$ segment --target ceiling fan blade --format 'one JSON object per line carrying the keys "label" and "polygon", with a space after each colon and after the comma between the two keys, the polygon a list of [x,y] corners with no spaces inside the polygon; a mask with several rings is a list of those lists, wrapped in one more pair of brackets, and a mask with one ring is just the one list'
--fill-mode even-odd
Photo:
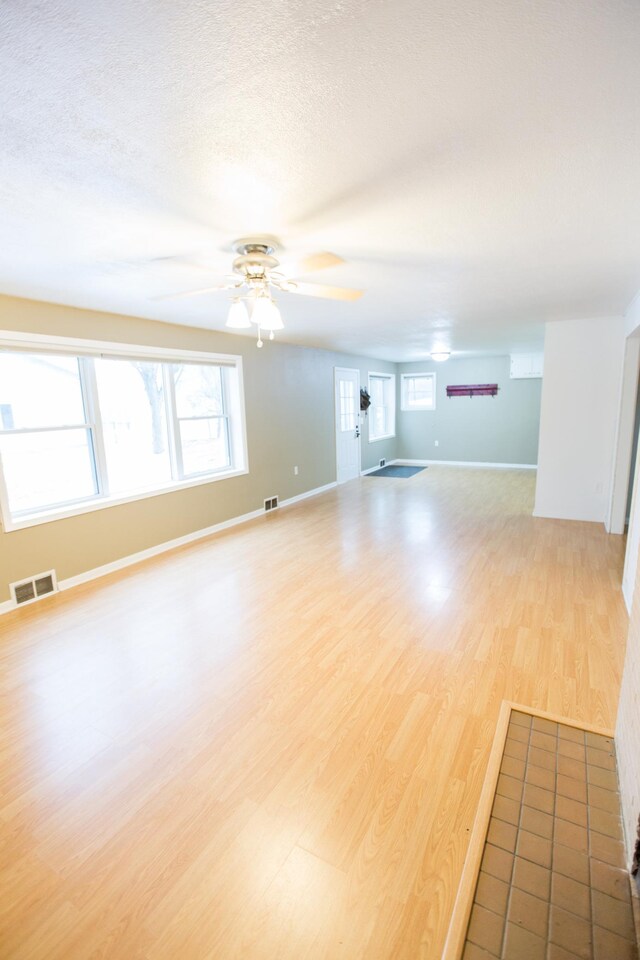
{"label": "ceiling fan blade", "polygon": [[158,295],[150,298],[154,300],[164,300],[184,298],[201,295],[206,293],[232,289],[242,284],[242,280],[238,277],[238,283],[228,281],[203,288],[175,293]]}
{"label": "ceiling fan blade", "polygon": [[139,271],[156,271],[168,268],[172,270],[204,270],[211,274],[216,275],[220,273],[220,264],[214,266],[196,258],[179,255],[140,258],[127,260],[105,260],[100,263],[101,267],[111,273]]}
{"label": "ceiling fan blade", "polygon": [[325,285],[308,283],[300,283],[295,280],[295,287],[291,287],[290,292],[303,295],[338,300],[353,301],[358,299],[362,296],[364,291],[354,289],[337,287]]}
{"label": "ceiling fan blade", "polygon": [[148,265],[155,267],[158,266],[162,267],[167,266],[188,269],[197,269],[212,272],[212,266],[202,261],[190,256],[174,255],[176,256],[164,256],[152,258],[148,261]]}
{"label": "ceiling fan blade", "polygon": [[346,263],[343,259],[336,255],[330,252],[320,252],[303,258],[298,261],[287,261],[280,266],[280,270],[288,276],[295,276],[302,275],[340,265]]}

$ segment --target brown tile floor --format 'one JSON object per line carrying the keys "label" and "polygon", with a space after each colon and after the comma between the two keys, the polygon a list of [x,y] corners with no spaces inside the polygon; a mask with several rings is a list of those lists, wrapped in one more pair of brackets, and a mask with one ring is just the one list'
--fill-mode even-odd
{"label": "brown tile floor", "polygon": [[463,955],[464,960],[638,960],[629,879],[625,867],[613,740],[522,713],[512,712]]}

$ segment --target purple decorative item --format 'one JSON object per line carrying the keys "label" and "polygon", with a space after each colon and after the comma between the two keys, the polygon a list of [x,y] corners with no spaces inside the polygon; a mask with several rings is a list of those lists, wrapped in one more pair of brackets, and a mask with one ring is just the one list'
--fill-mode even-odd
{"label": "purple decorative item", "polygon": [[497,384],[476,384],[474,385],[452,385],[446,387],[447,396],[450,397],[496,396],[498,392],[499,388]]}

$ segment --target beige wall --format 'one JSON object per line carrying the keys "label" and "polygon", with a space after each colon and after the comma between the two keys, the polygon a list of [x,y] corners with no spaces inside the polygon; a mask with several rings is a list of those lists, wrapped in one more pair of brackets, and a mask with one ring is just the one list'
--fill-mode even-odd
{"label": "beige wall", "polygon": [[[333,398],[333,371],[335,366],[359,367],[363,386],[370,370],[395,371],[395,364],[267,341],[260,351],[252,338],[6,297],[0,297],[0,329],[5,330],[243,355],[249,465],[250,474],[184,489],[0,535],[0,602],[9,599],[9,583],[54,567],[59,579],[64,579],[262,507],[265,498],[277,494],[281,501],[336,480]],[[368,444],[365,421],[362,446],[362,469],[375,465],[381,457],[395,458],[395,439]],[[299,476],[293,474],[294,465],[299,466]]]}

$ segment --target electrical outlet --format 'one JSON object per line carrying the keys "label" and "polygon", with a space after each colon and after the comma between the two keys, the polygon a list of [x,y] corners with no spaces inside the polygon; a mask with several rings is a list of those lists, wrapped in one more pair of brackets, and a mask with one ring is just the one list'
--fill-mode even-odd
{"label": "electrical outlet", "polygon": [[293,471],[295,476],[297,476],[299,473],[299,469],[297,465],[295,466],[294,467],[294,471]]}
{"label": "electrical outlet", "polygon": [[434,446],[437,447],[439,446],[439,441],[437,440],[434,441]]}

